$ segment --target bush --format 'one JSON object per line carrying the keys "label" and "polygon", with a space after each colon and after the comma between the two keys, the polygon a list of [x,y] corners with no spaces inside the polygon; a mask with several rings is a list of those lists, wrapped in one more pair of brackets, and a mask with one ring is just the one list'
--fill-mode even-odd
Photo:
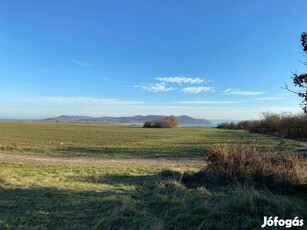
{"label": "bush", "polygon": [[259,120],[255,120],[253,121],[240,121],[238,124],[238,129],[242,130],[255,131],[255,127],[258,127],[260,123],[260,121]]}
{"label": "bush", "polygon": [[154,123],[154,121],[150,120],[146,121],[145,121],[143,125],[143,127],[148,128],[149,128],[153,127]]}
{"label": "bush", "polygon": [[281,188],[306,187],[307,181],[307,159],[300,155],[287,152],[271,152],[267,153],[261,152],[254,148],[232,147],[213,146],[209,148],[207,158],[208,165],[206,169],[207,171],[216,176],[227,181],[236,182],[244,182],[263,185],[273,188],[277,187]]}
{"label": "bush", "polygon": [[232,122],[225,122],[218,124],[217,128],[232,129],[238,129],[238,125],[236,123]]}
{"label": "bush", "polygon": [[176,117],[173,115],[171,115],[163,119],[154,121],[155,120],[145,121],[143,127],[146,128],[173,128],[178,126],[178,122]]}
{"label": "bush", "polygon": [[284,113],[285,114],[263,113],[263,119],[259,120],[251,121],[241,121],[237,124],[231,123],[222,123],[218,125],[218,128],[233,129],[238,129],[261,133],[269,134],[283,137],[296,138],[303,140],[307,140],[307,115],[305,114],[295,115]]}

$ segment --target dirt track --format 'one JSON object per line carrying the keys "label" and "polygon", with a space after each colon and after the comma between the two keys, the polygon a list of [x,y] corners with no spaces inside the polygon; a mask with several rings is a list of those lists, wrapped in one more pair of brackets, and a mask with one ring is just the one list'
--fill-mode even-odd
{"label": "dirt track", "polygon": [[[0,162],[11,163],[23,164],[30,165],[50,165],[73,166],[136,166],[164,166],[187,165],[197,165],[205,163],[203,158],[199,157],[194,158],[190,157],[172,157],[150,158],[123,158],[119,159],[109,158],[101,158],[97,157],[93,158],[89,157],[55,157],[35,155],[22,154],[8,153],[0,152]],[[299,143],[303,146],[299,148],[298,147],[296,151],[306,156],[307,158],[307,142],[297,141],[293,140]],[[288,140],[290,139],[281,138],[281,140]]]}
{"label": "dirt track", "polygon": [[76,157],[68,157],[70,158],[62,157],[58,157],[40,156],[23,154],[5,153],[0,153],[0,162],[33,165],[50,165],[73,166],[134,166],[164,166],[187,165],[204,164],[204,160],[201,158],[188,158],[184,157],[172,158],[149,158],[145,159],[129,158],[120,159],[102,158]]}

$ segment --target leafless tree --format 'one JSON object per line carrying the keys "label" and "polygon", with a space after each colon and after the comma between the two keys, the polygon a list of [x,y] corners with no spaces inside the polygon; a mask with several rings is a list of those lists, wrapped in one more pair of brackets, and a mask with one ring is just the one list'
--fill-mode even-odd
{"label": "leafless tree", "polygon": [[[288,85],[285,82],[285,89],[286,89],[291,92],[297,94],[298,96],[302,98],[302,100],[300,104],[306,115],[307,113],[307,73],[300,74],[294,73],[292,73],[292,78],[294,85],[295,86],[299,88],[298,90],[294,90],[290,89]],[[304,31],[301,35],[301,43],[302,49],[304,53],[303,55],[306,56],[307,52],[307,33],[305,32]],[[301,62],[305,65],[307,65],[307,61],[303,62]]]}

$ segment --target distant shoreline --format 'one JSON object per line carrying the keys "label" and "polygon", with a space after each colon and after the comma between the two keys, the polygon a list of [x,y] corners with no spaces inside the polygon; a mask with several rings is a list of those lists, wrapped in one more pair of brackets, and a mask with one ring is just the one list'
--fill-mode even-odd
{"label": "distant shoreline", "polygon": [[[36,122],[51,123],[55,123],[62,124],[60,123],[67,124],[90,124],[113,125],[132,126],[143,126],[143,123],[106,123],[96,122],[98,123],[92,122],[74,122],[60,121],[62,122],[56,121],[49,121],[37,119],[0,119],[0,121],[15,122]],[[211,122],[207,124],[189,124],[187,123],[179,124],[178,127],[218,127],[216,126],[220,123],[227,122],[232,122],[237,123],[241,120],[210,120]]]}

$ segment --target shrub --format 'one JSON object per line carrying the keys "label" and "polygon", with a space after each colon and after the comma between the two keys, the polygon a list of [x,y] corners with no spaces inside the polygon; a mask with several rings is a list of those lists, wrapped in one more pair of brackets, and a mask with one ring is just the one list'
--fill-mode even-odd
{"label": "shrub", "polygon": [[178,126],[178,122],[176,117],[173,115],[171,115],[167,117],[164,119],[164,126],[167,128],[171,128],[176,127]]}
{"label": "shrub", "polygon": [[222,123],[218,125],[218,128],[233,129],[240,129],[255,132],[261,133],[270,134],[283,137],[298,138],[303,140],[307,140],[307,114],[294,115],[286,113],[281,114],[267,113],[263,113],[263,119],[259,120],[251,121],[241,121],[237,124],[231,123]]}
{"label": "shrub", "polygon": [[150,120],[146,121],[145,120],[143,127],[148,128],[153,127],[154,123],[154,121]]}
{"label": "shrub", "polygon": [[178,126],[178,122],[176,117],[173,115],[171,115],[167,117],[166,118],[154,121],[153,120],[145,121],[143,127],[146,128],[173,128]]}
{"label": "shrub", "polygon": [[236,123],[232,122],[225,122],[218,124],[217,128],[232,129],[238,129],[238,125]]}
{"label": "shrub", "polygon": [[289,188],[306,186],[307,182],[307,159],[300,155],[287,152],[261,152],[254,148],[232,147],[213,146],[209,148],[207,158],[208,165],[206,170],[219,178],[233,182],[241,182],[254,183],[270,187]]}
{"label": "shrub", "polygon": [[246,130],[251,131],[252,131],[252,130],[254,127],[259,126],[257,125],[261,122],[259,121],[240,121],[238,124],[238,129]]}

